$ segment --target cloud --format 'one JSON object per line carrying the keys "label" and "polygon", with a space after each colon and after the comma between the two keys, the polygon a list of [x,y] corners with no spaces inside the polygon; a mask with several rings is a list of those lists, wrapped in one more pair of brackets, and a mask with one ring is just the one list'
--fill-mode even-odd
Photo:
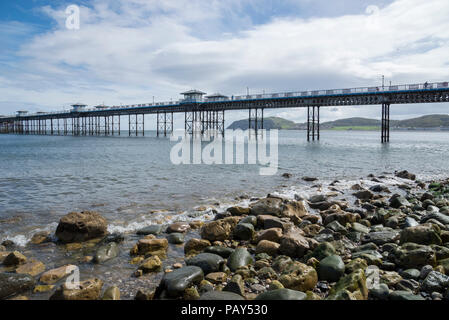
{"label": "cloud", "polygon": [[[95,0],[89,5],[81,6],[81,30],[65,30],[65,7],[45,6],[41,10],[57,22],[52,30],[35,36],[30,42],[23,43],[15,55],[16,63],[0,69],[1,110],[13,111],[20,105],[34,105],[41,109],[54,109],[78,100],[91,104],[105,103],[110,104],[151,102],[154,95],[157,100],[179,99],[178,93],[186,89],[197,88],[210,92],[220,91],[230,95],[243,94],[248,86],[252,92],[266,92],[378,85],[383,74],[394,83],[441,81],[449,79],[449,35],[446,31],[449,26],[449,3],[445,0],[397,0],[393,2],[381,1],[365,12],[367,1],[345,1],[346,6],[335,9],[342,14],[320,16],[314,13],[325,6],[338,6],[320,1],[286,1],[276,6],[273,1],[238,0],[220,1],[182,0],[160,1],[133,0],[129,1]],[[353,115],[368,116],[380,114],[377,108],[339,108],[339,112],[323,110],[322,117],[326,120]],[[305,121],[303,111],[290,111],[290,118],[299,122]],[[425,109],[441,113],[448,105],[432,106]],[[342,10],[357,7],[359,12]],[[247,114],[237,113],[226,120]]]}

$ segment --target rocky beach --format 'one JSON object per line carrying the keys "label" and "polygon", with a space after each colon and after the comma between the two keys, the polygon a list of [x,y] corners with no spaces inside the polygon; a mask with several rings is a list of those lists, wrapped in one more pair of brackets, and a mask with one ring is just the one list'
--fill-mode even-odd
{"label": "rocky beach", "polygon": [[[6,239],[0,246],[0,299],[103,300],[137,299],[141,300],[175,299],[196,300],[449,300],[449,180],[422,181],[412,173],[402,171],[388,174],[370,175],[351,185],[340,180],[325,184],[314,177],[302,177],[305,186],[288,193],[275,191],[263,198],[253,198],[243,194],[233,206],[202,206],[197,211],[208,211],[201,218],[149,225],[134,232],[117,233],[108,231],[108,220],[97,212],[89,211],[68,213],[59,220],[56,230],[36,232],[24,247]],[[307,188],[307,194],[300,193],[301,188]],[[291,179],[291,175],[286,173],[284,179]]]}

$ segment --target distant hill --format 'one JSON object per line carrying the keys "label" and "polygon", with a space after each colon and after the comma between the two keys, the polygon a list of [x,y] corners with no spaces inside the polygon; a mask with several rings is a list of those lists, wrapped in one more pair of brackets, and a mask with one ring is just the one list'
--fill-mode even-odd
{"label": "distant hill", "polygon": [[[449,115],[437,115],[428,115],[416,118],[404,120],[391,120],[390,123],[391,128],[404,129],[418,129],[423,128],[427,129],[432,128],[449,128]],[[349,118],[326,122],[322,122],[320,125],[321,129],[346,130],[376,130],[382,125],[380,120],[357,117]],[[267,129],[292,130],[305,130],[307,127],[307,123],[298,123],[278,117],[269,117],[264,119],[264,128]],[[234,121],[227,129],[235,129],[239,128],[243,130],[248,129],[248,119]]]}
{"label": "distant hill", "polygon": [[[285,130],[294,129],[296,125],[296,123],[295,122],[278,117],[266,117],[268,118],[264,118],[263,125],[264,129],[280,129]],[[247,130],[248,128],[248,119],[246,119],[242,120],[235,121],[227,128],[230,129],[238,129]]]}

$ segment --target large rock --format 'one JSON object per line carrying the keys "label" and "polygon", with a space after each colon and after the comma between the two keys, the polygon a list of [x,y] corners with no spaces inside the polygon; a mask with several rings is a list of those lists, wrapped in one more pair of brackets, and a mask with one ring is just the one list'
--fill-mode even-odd
{"label": "large rock", "polygon": [[305,237],[298,232],[289,232],[281,238],[280,243],[280,247],[279,249],[282,254],[292,257],[296,257],[299,258],[303,257],[309,248],[309,243]]}
{"label": "large rock", "polygon": [[184,233],[171,233],[167,235],[167,239],[170,244],[181,244],[185,242],[185,237]]}
{"label": "large rock", "polygon": [[167,239],[141,239],[133,247],[130,252],[131,255],[152,255],[152,256],[156,255],[162,258],[166,258],[166,252],[168,248],[168,243]]}
{"label": "large rock", "polygon": [[45,266],[41,261],[33,260],[21,265],[17,268],[16,268],[15,272],[19,274],[27,274],[31,276],[36,276],[41,273],[45,271]]}
{"label": "large rock", "polygon": [[257,245],[256,250],[256,254],[263,253],[265,253],[271,256],[275,256],[278,253],[280,245],[278,243],[266,240],[261,240]]}
{"label": "large rock", "polygon": [[253,225],[248,223],[241,223],[237,224],[233,231],[233,235],[234,239],[241,240],[250,240],[254,237],[255,233],[255,230]]}
{"label": "large rock", "polygon": [[158,272],[162,270],[162,262],[158,256],[151,256],[143,261],[140,265],[138,269],[139,270],[144,274],[156,272]]}
{"label": "large rock", "polygon": [[115,242],[111,242],[100,246],[95,253],[93,261],[95,263],[101,264],[118,256],[120,249],[119,251],[119,247]]}
{"label": "large rock", "polygon": [[159,235],[163,230],[163,226],[161,225],[151,225],[149,226],[148,226],[138,230],[136,233],[138,235]]}
{"label": "large rock", "polygon": [[71,274],[77,267],[74,265],[66,265],[58,268],[53,269],[49,270],[42,274],[39,281],[45,284],[54,284],[65,277]]}
{"label": "large rock", "polygon": [[239,295],[243,296],[245,292],[244,287],[244,282],[242,276],[238,274],[235,274],[223,289],[223,291],[226,291],[235,293]]}
{"label": "large rock", "polygon": [[395,231],[379,231],[375,232],[372,232],[368,234],[365,234],[362,238],[362,243],[373,243],[377,245],[382,245],[388,243],[394,242],[399,239],[399,233]]}
{"label": "large rock", "polygon": [[241,218],[237,217],[228,217],[223,219],[222,219],[211,222],[204,225],[201,230],[201,237],[212,242],[215,241],[221,241],[228,240],[231,235],[233,230]]}
{"label": "large rock", "polygon": [[391,197],[389,201],[390,205],[390,207],[395,208],[405,207],[410,206],[410,205],[409,201],[405,198],[401,196],[396,194]]}
{"label": "large rock", "polygon": [[185,222],[177,222],[170,224],[167,229],[167,233],[183,233],[187,232],[190,228],[190,227],[189,223]]}
{"label": "large rock", "polygon": [[99,213],[88,211],[82,212],[73,212],[66,215],[61,218],[55,233],[56,237],[61,241],[65,243],[78,242],[82,242],[91,239],[103,237],[107,234],[107,221]]}
{"label": "large rock", "polygon": [[120,291],[118,287],[116,286],[112,286],[108,288],[107,288],[104,293],[102,299],[103,300],[120,300]]}
{"label": "large rock", "polygon": [[305,300],[307,299],[307,295],[303,292],[295,290],[288,289],[282,288],[284,289],[278,289],[265,292],[258,295],[255,299],[256,300]]}
{"label": "large rock", "polygon": [[428,293],[437,292],[444,292],[448,287],[449,289],[449,276],[448,276],[436,271],[431,271],[424,280],[421,285],[421,290],[424,291]]}
{"label": "large rock", "polygon": [[438,226],[429,224],[427,225],[419,225],[414,227],[410,227],[403,229],[400,233],[400,243],[405,243],[409,242],[426,245],[437,244],[435,245],[440,245],[442,242],[440,235],[440,230]]}
{"label": "large rock", "polygon": [[229,257],[227,264],[231,271],[235,272],[238,268],[246,266],[251,264],[255,262],[253,258],[246,248],[242,248],[237,248]]}
{"label": "large rock", "polygon": [[27,263],[27,259],[24,255],[17,251],[12,251],[14,252],[9,253],[3,261],[3,265],[8,266],[16,266]]}
{"label": "large rock", "polygon": [[282,269],[282,274],[279,279],[280,283],[286,288],[305,292],[314,288],[318,282],[318,278],[317,273],[313,267],[304,264],[296,261],[291,261],[286,264]]}
{"label": "large rock", "polygon": [[411,243],[406,243],[399,247],[395,248],[390,252],[391,258],[394,262],[397,265],[404,268],[420,268],[426,265],[436,266],[436,256],[434,250],[428,246]]}
{"label": "large rock", "polygon": [[428,214],[421,219],[421,223],[424,223],[428,221],[429,220],[433,219],[445,225],[449,225],[449,215],[447,215],[437,212],[433,212]]}
{"label": "large rock", "polygon": [[343,261],[340,256],[336,255],[331,255],[321,260],[318,266],[318,276],[320,280],[332,282],[336,282],[344,275],[345,271],[345,265]]}
{"label": "large rock", "polygon": [[208,253],[211,253],[216,254],[226,259],[227,258],[234,252],[234,249],[228,247],[216,246],[208,246],[204,251]]}
{"label": "large rock", "polygon": [[257,242],[259,242],[263,240],[266,240],[279,243],[283,233],[281,228],[269,228],[271,229],[262,230],[257,233],[256,243]]}
{"label": "large rock", "polygon": [[410,180],[414,180],[416,179],[416,175],[408,172],[407,170],[403,170],[403,171],[398,172],[395,174],[396,176],[401,178]]}
{"label": "large rock", "polygon": [[103,281],[99,279],[95,278],[75,283],[65,283],[58,288],[55,292],[50,298],[50,300],[98,300],[101,295],[101,290],[103,286]]}
{"label": "large rock", "polygon": [[195,266],[199,267],[203,270],[204,274],[208,274],[210,273],[217,272],[220,270],[220,266],[225,263],[224,259],[220,256],[215,254],[209,253],[201,253],[187,260],[186,261],[186,265],[191,266]]}
{"label": "large rock", "polygon": [[373,198],[374,196],[374,195],[371,191],[367,190],[361,190],[353,194],[354,196],[359,199],[364,200],[369,200]]}
{"label": "large rock", "polygon": [[22,274],[0,273],[0,299],[4,299],[14,295],[16,295],[26,291],[30,290],[34,287],[35,283],[34,279],[31,275]]}
{"label": "large rock", "polygon": [[201,268],[196,266],[187,266],[182,268],[181,268],[165,274],[155,292],[154,297],[156,299],[163,297],[176,298],[182,296],[186,288],[190,287],[191,285],[200,283],[204,279],[204,274]]}
{"label": "large rock", "polygon": [[368,297],[368,291],[367,287],[365,274],[362,269],[358,269],[352,273],[345,276],[338,281],[336,285],[331,288],[329,295],[327,299],[330,300],[366,300]]}
{"label": "large rock", "polygon": [[266,215],[281,216],[282,210],[283,200],[279,198],[269,197],[268,198],[264,198],[259,200],[255,203],[250,206],[250,211],[252,215]]}
{"label": "large rock", "polygon": [[406,290],[397,290],[399,291],[394,291],[389,294],[389,298],[390,300],[399,301],[410,301],[408,300],[415,301],[421,301],[425,300],[421,295],[417,295],[413,294],[413,292]]}
{"label": "large rock", "polygon": [[198,239],[194,238],[187,241],[187,242],[184,246],[184,252],[186,255],[193,254],[197,254],[203,251],[208,247],[212,245],[211,244],[210,241],[203,239]]}

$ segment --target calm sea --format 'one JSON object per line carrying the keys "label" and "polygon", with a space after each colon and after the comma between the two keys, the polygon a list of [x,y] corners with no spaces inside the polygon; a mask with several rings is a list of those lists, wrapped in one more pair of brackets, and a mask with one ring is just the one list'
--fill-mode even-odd
{"label": "calm sea", "polygon": [[[158,221],[168,221],[173,217],[195,217],[202,214],[194,209],[198,206],[225,206],[234,202],[236,197],[243,195],[261,196],[273,191],[281,191],[293,186],[301,186],[303,176],[314,176],[326,181],[337,179],[349,181],[364,177],[370,173],[378,174],[406,169],[417,174],[422,179],[447,176],[449,160],[449,132],[392,132],[390,145],[381,145],[379,132],[358,132],[322,131],[321,142],[307,143],[305,131],[279,131],[279,170],[275,176],[260,176],[258,165],[173,165],[170,160],[170,150],[175,143],[166,138],[156,138],[154,132],[147,132],[145,137],[92,137],[0,135],[0,239],[11,238],[19,242],[27,240],[35,230],[54,230],[60,217],[70,211],[96,210],[109,219],[111,231],[131,231]],[[292,178],[288,179],[281,177],[284,172],[292,173]]]}

